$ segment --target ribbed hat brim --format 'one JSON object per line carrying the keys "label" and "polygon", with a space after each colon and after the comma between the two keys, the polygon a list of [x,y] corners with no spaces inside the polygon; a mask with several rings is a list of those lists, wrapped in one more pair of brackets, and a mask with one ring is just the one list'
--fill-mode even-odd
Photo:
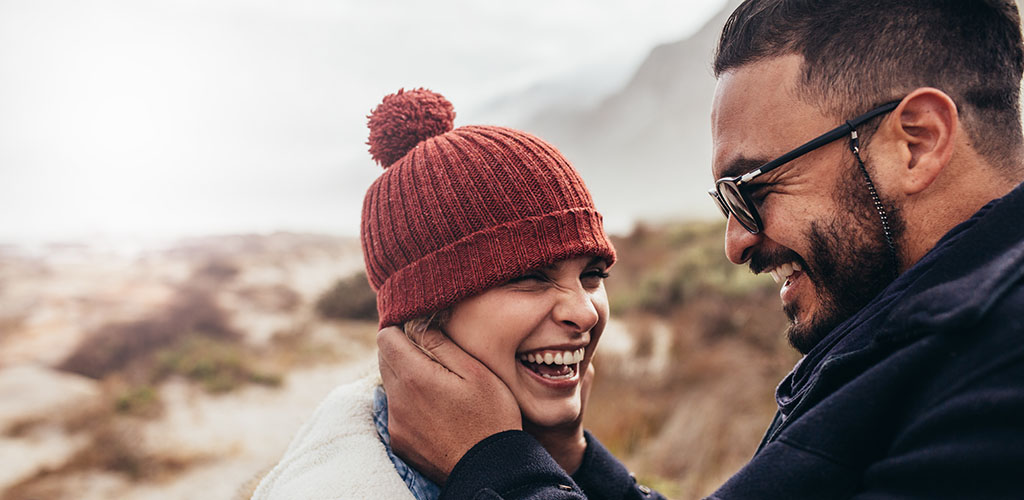
{"label": "ribbed hat brim", "polygon": [[575,208],[518,220],[478,231],[435,251],[396,271],[379,287],[377,303],[381,327],[395,325],[448,308],[465,298],[475,295],[540,266],[579,256],[593,256],[605,259],[610,266],[615,260],[614,248],[602,229],[602,216],[591,208]]}

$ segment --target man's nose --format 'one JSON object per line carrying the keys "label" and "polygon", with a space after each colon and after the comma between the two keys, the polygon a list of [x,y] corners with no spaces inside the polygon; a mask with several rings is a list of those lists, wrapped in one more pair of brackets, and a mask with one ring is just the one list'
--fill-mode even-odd
{"label": "man's nose", "polygon": [[591,293],[582,287],[574,287],[576,288],[563,290],[552,312],[555,321],[570,328],[575,333],[582,333],[588,331],[596,325],[600,319],[598,311]]}
{"label": "man's nose", "polygon": [[752,234],[739,223],[734,216],[730,216],[727,223],[725,238],[725,252],[729,260],[735,264],[743,264],[749,260],[753,249],[763,238],[762,233]]}

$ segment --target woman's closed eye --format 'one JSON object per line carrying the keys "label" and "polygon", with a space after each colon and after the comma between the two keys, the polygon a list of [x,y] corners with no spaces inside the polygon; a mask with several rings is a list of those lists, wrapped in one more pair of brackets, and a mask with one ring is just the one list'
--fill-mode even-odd
{"label": "woman's closed eye", "polygon": [[511,284],[538,284],[548,282],[549,278],[544,274],[538,271],[533,271],[511,279],[506,283]]}
{"label": "woman's closed eye", "polygon": [[[572,287],[571,280],[573,279],[569,276],[560,277],[557,273],[555,277],[541,269],[528,272],[507,281],[505,285],[525,289],[540,289],[552,285],[558,287]],[[590,289],[598,288],[609,275],[603,266],[595,266],[584,269],[578,276],[579,283],[585,288]],[[563,281],[567,279],[571,281]]]}
{"label": "woman's closed eye", "polygon": [[602,282],[609,277],[609,273],[605,269],[597,268],[592,268],[583,272],[580,277],[581,283],[588,288],[595,288],[601,285]]}

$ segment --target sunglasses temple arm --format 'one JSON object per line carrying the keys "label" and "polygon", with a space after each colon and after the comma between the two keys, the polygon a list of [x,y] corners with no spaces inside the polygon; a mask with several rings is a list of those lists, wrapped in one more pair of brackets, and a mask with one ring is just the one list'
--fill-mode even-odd
{"label": "sunglasses temple arm", "polygon": [[762,166],[753,172],[744,176],[740,179],[740,183],[746,182],[755,175],[766,173],[778,167],[840,138],[852,131],[849,121],[832,130],[808,142],[786,154]]}
{"label": "sunglasses temple arm", "polygon": [[[796,149],[762,166],[756,171],[758,175],[769,171],[779,166],[795,159],[811,151],[851,133],[855,133],[857,127],[871,119],[894,110],[902,101],[893,101],[871,110],[864,114],[848,121],[836,128],[808,142]],[[749,180],[745,175],[740,182],[745,182]]]}

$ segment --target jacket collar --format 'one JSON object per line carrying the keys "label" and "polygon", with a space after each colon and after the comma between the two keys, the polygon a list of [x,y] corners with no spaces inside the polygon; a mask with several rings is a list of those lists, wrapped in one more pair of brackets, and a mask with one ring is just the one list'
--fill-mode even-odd
{"label": "jacket collar", "polygon": [[888,316],[889,330],[883,333],[883,339],[955,329],[972,324],[988,313],[990,309],[1024,274],[1024,195],[1024,183],[1003,197],[989,203],[970,219],[951,230],[917,265],[901,301],[894,304]]}
{"label": "jacket collar", "polygon": [[971,324],[984,316],[1003,294],[1024,276],[1024,224],[1021,220],[1024,209],[1024,183],[1004,197],[991,201],[970,218],[952,229],[917,263],[899,277],[860,311],[838,326],[798,363],[777,388],[776,397],[781,413],[789,415],[814,384],[826,362],[860,351],[875,344],[908,341],[918,337],[957,329]]}

